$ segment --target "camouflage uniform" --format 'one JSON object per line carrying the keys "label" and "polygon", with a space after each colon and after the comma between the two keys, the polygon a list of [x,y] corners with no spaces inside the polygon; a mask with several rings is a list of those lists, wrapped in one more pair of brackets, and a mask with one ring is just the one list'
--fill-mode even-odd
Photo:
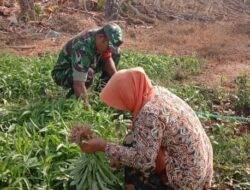
{"label": "camouflage uniform", "polygon": [[110,77],[104,70],[104,65],[106,60],[112,56],[113,59],[117,67],[120,57],[119,47],[122,42],[122,32],[119,26],[115,24],[109,24],[103,27],[104,31],[109,40],[109,45],[110,49],[114,49],[117,51],[112,53],[110,50],[101,55],[101,54],[97,52],[96,47],[95,36],[101,28],[94,29],[82,32],[68,41],[59,54],[57,62],[52,71],[52,77],[56,83],[56,84],[64,87],[73,89],[73,81],[80,81],[85,82],[87,88],[92,84],[93,80],[88,77],[88,72],[89,68],[93,69],[95,73],[102,71],[101,78],[104,82],[108,81]]}

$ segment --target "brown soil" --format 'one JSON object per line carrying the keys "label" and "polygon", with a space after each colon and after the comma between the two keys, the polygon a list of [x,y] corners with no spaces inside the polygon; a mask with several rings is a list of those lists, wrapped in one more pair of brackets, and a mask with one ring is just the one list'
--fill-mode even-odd
{"label": "brown soil", "polygon": [[[164,54],[178,56],[190,55],[197,54],[205,64],[205,68],[199,76],[192,77],[191,80],[202,83],[211,87],[216,87],[220,86],[230,88],[235,88],[234,81],[236,77],[242,74],[246,74],[250,75],[250,16],[244,14],[244,20],[242,17],[230,20],[216,20],[213,22],[203,22],[195,20],[184,20],[158,21],[154,26],[146,26],[128,25],[122,21],[119,22],[125,33],[125,42],[122,48],[147,53],[151,53]],[[87,28],[97,26],[96,18],[100,17],[100,13],[94,12],[89,12],[92,14],[86,14],[82,12],[78,12],[73,9],[66,9],[55,12],[39,22],[24,24],[15,22],[14,14],[19,10],[14,5],[14,10],[0,14],[0,52],[9,51],[22,55],[41,55],[45,53],[57,53],[67,41],[74,35]]]}
{"label": "brown soil", "polygon": [[236,126],[235,127],[235,135],[239,136],[243,136],[244,134],[248,134],[250,131],[250,123],[242,123]]}

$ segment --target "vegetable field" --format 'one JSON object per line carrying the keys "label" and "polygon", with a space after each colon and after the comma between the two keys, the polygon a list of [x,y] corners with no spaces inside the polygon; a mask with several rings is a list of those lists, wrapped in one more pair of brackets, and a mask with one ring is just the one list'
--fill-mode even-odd
{"label": "vegetable field", "polygon": [[[89,91],[91,108],[84,107],[82,101],[74,98],[65,99],[67,91],[55,85],[51,78],[50,73],[57,56],[48,54],[40,57],[21,57],[11,54],[1,54],[0,59],[0,189],[7,190],[13,190],[17,189],[32,190],[92,189],[122,189],[123,181],[123,170],[112,170],[104,154],[88,155],[83,154],[77,145],[70,142],[69,133],[73,125],[77,123],[89,124],[97,135],[116,143],[120,143],[127,132],[131,117],[128,113],[124,113],[107,107],[100,102],[98,95],[94,90],[95,86]],[[250,80],[248,75],[238,76],[236,83],[238,87],[236,91],[226,93],[222,88],[211,89],[194,82],[190,82],[193,76],[197,75],[204,69],[202,62],[196,56],[188,57],[174,57],[139,54],[134,52],[124,52],[119,69],[137,66],[143,67],[155,85],[165,86],[189,103],[199,116],[211,140],[214,150],[214,173],[213,189],[250,189],[250,112]],[[101,168],[103,173],[98,172]]]}

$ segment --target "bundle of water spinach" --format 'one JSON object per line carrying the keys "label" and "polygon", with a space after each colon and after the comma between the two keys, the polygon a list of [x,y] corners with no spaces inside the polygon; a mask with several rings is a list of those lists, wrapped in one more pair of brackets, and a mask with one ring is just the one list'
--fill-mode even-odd
{"label": "bundle of water spinach", "polygon": [[[71,185],[76,187],[77,190],[106,190],[119,189],[119,184],[120,186],[119,180],[112,172],[111,168],[104,153],[96,153],[92,154],[82,154],[79,160],[76,161],[70,174],[74,180],[71,183]],[[86,142],[91,139],[95,136],[90,126],[81,124],[77,124],[72,128],[70,136],[70,140],[80,146],[84,142]]]}
{"label": "bundle of water spinach", "polygon": [[109,165],[105,156],[103,153],[96,153],[94,154],[83,154],[80,158],[80,159],[76,161],[70,174],[72,176],[73,180],[71,183],[71,185],[76,187],[77,190],[110,190],[117,189],[121,185],[120,181],[112,172],[110,165]]}

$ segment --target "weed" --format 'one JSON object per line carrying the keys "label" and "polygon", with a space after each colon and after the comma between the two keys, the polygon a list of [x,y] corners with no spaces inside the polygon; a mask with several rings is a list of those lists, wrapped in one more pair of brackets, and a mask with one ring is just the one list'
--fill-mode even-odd
{"label": "weed", "polygon": [[237,76],[236,83],[238,87],[238,92],[236,94],[238,98],[234,105],[235,111],[239,114],[243,115],[248,116],[250,115],[250,77],[247,75],[243,75],[238,77]]}

